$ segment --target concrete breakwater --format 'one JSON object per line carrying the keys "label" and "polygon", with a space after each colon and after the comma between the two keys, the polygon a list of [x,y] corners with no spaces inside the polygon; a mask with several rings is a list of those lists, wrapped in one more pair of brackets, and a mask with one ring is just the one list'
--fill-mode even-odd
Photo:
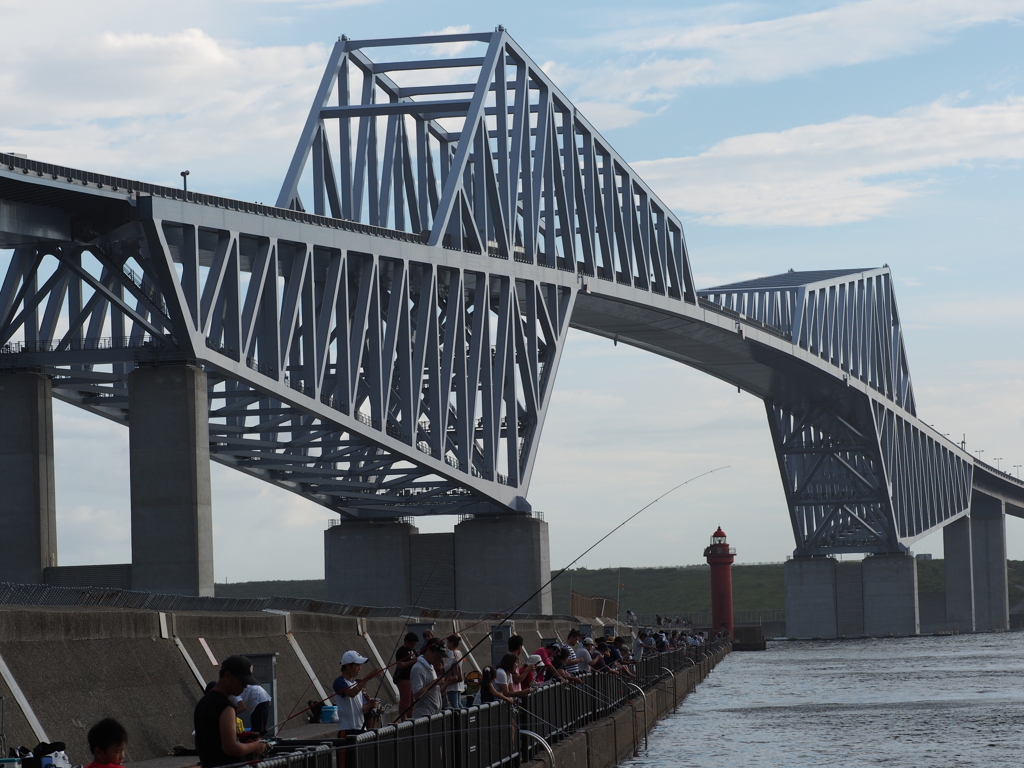
{"label": "concrete breakwater", "polygon": [[[370,618],[296,612],[223,613],[203,612],[166,612],[112,608],[1,606],[0,611],[0,696],[4,697],[4,720],[8,746],[32,746],[41,741],[65,741],[73,763],[89,762],[85,734],[91,725],[107,715],[119,719],[129,731],[128,760],[135,761],[162,756],[174,745],[191,746],[192,712],[206,682],[216,678],[220,662],[229,654],[275,655],[277,718],[282,720],[304,708],[307,701],[326,697],[338,672],[342,652],[351,648],[370,659],[369,667],[387,665],[407,622],[402,618]],[[491,660],[489,629],[498,619],[478,621],[423,618],[442,637],[454,631],[461,633],[469,647],[482,640],[470,659],[466,670],[486,666]],[[531,650],[547,638],[563,639],[576,621],[550,619],[513,622]],[[304,717],[297,717],[282,727],[281,736],[303,735]],[[394,704],[398,693],[387,680],[377,695]],[[594,625],[595,633],[602,634],[601,620],[580,620]]]}
{"label": "concrete breakwater", "polygon": [[[655,685],[649,687],[644,696],[633,700],[632,706],[626,706],[606,717],[583,728],[552,745],[556,768],[613,768],[621,762],[637,754],[646,744],[647,735],[662,717],[673,712],[678,704],[698,686],[731,650],[727,645],[707,654],[693,665],[668,676]],[[550,758],[543,754],[525,765],[529,768],[545,768],[550,765]]]}

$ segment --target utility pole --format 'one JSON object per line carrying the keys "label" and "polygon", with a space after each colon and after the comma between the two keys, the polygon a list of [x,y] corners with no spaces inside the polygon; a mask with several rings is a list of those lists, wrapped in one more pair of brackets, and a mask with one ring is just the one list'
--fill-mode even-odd
{"label": "utility pole", "polygon": [[619,621],[619,616],[621,612],[620,603],[621,572],[621,566],[617,570],[617,579],[616,602],[616,625]]}

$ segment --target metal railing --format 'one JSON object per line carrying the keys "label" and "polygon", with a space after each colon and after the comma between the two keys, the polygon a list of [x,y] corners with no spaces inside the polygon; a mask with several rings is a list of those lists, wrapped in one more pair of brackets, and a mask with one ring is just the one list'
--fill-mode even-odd
{"label": "metal railing", "polygon": [[[589,673],[580,676],[580,684],[550,683],[537,688],[524,697],[518,711],[501,701],[455,710],[449,709],[430,716],[397,723],[342,739],[280,740],[271,758],[255,762],[262,768],[357,768],[514,768],[535,758],[539,750],[537,736],[546,744],[554,743],[629,704],[634,693],[639,697],[680,670],[723,652],[728,643],[720,642],[701,649],[684,649],[653,655],[633,666],[638,678],[623,679],[613,674]],[[231,768],[254,765],[248,762]]]}
{"label": "metal railing", "polygon": [[746,325],[752,326],[760,329],[783,340],[795,343],[790,332],[788,332],[745,315],[735,310],[726,307],[702,296],[698,296],[698,304],[700,307],[722,315],[730,317]]}
{"label": "metal railing", "polygon": [[431,716],[402,722],[347,738],[345,768],[499,768],[518,765],[520,756],[518,739],[514,738],[512,710],[501,701],[458,710],[447,710]]}
{"label": "metal railing", "polygon": [[[551,683],[537,688],[522,700],[518,721],[520,729],[534,732],[550,743],[556,743],[583,727],[609,715],[629,703],[632,698],[630,684],[648,692],[668,677],[696,663],[705,656],[714,654],[725,648],[729,643],[722,641],[699,647],[689,647],[648,655],[630,667],[634,677],[597,672],[578,675],[581,684]],[[541,747],[533,740],[526,740],[519,744],[524,763],[536,757]]]}
{"label": "metal railing", "polygon": [[[65,347],[68,351],[86,351],[139,348],[159,344],[148,333],[140,337],[134,337],[130,336],[70,339]],[[13,341],[0,346],[0,354],[40,353],[58,351],[61,345],[61,339],[48,339],[35,341]]]}
{"label": "metal railing", "polygon": [[0,165],[5,165],[9,171],[19,171],[26,176],[34,174],[38,177],[48,177],[72,186],[93,187],[137,196],[141,194],[193,203],[230,210],[365,234],[413,243],[426,243],[427,235],[420,233],[412,233],[289,209],[193,192],[79,170],[0,153]]}

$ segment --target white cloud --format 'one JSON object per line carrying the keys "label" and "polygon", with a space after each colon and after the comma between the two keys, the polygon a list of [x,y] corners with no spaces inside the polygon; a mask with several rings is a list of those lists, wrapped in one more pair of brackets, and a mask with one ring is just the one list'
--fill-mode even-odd
{"label": "white cloud", "polygon": [[[768,82],[834,67],[848,66],[908,55],[948,41],[956,33],[974,26],[1024,18],[1024,0],[909,0],[895,4],[889,0],[862,0],[813,12],[755,21],[681,24],[663,15],[642,15],[636,20],[626,20],[615,32],[587,41],[588,46],[618,54],[594,67],[584,69],[557,64],[550,68],[557,81],[582,102],[638,104],[670,100],[686,87],[747,81]],[[607,125],[583,111],[605,129],[621,126],[616,120]],[[741,6],[730,6],[727,12],[734,15],[748,10]],[[639,120],[645,113],[639,110],[630,116]]]}
{"label": "white cloud", "polygon": [[[427,55],[431,57],[456,57],[471,48],[481,44],[475,41],[464,41],[462,42],[433,44],[425,47]],[[424,32],[425,36],[464,34],[473,31],[470,24],[454,26],[447,26],[440,30]]]}
{"label": "white cloud", "polygon": [[[53,162],[155,180],[164,175],[177,176],[175,168],[202,165],[197,176],[239,184],[267,173],[279,177],[299,131],[328,54],[324,45],[265,47],[241,47],[214,38],[198,28],[163,34],[98,32],[65,39],[57,47],[39,40],[6,47],[0,53],[0,103],[4,104],[5,119],[0,127],[0,146]],[[273,166],[252,163],[253,156],[266,158]]]}
{"label": "white cloud", "polygon": [[633,163],[635,170],[671,207],[689,212],[710,223],[723,224],[824,226],[865,220],[886,214],[900,201],[927,188],[931,182],[920,174],[987,161],[1002,162],[1024,159],[1024,98],[1019,97],[977,106],[957,106],[941,101],[901,112],[893,117],[854,116],[830,123],[797,127],[782,132],[753,134],[727,139],[696,156]]}

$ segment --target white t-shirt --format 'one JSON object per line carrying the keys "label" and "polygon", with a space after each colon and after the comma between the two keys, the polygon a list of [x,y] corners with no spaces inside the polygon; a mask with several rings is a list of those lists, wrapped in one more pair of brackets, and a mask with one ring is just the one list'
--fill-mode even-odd
{"label": "white t-shirt", "polygon": [[437,674],[426,658],[421,656],[411,668],[411,685],[413,693],[424,690],[423,694],[415,700],[413,708],[413,716],[417,718],[427,716],[441,711],[442,705],[441,689],[440,684],[432,685],[437,679]]}
{"label": "white t-shirt", "polygon": [[271,697],[262,686],[256,685],[248,685],[238,698],[246,703],[247,711],[252,712],[256,706],[262,703],[271,701]]}
{"label": "white t-shirt", "polygon": [[365,693],[360,692],[353,696],[347,696],[338,692],[355,685],[355,681],[350,681],[343,677],[338,677],[334,683],[335,693],[334,697],[335,703],[338,708],[338,730],[363,730],[365,719],[363,708],[366,701]]}
{"label": "white t-shirt", "polygon": [[632,652],[632,656],[634,660],[640,660],[643,655],[644,645],[643,641],[638,637],[634,642]]}
{"label": "white t-shirt", "polygon": [[[444,663],[444,668],[447,673],[455,666],[456,658],[460,655],[458,651],[447,650],[447,656]],[[457,683],[449,684],[446,690],[451,691],[465,692],[466,688],[464,681],[461,681]]]}
{"label": "white t-shirt", "polygon": [[572,650],[574,651],[576,658],[580,662],[576,667],[577,674],[589,671],[589,662],[591,657],[582,641],[578,641],[576,645],[572,646]]}
{"label": "white t-shirt", "polygon": [[496,689],[504,693],[502,686],[508,685],[512,683],[512,676],[503,669],[496,669],[494,684]]}

